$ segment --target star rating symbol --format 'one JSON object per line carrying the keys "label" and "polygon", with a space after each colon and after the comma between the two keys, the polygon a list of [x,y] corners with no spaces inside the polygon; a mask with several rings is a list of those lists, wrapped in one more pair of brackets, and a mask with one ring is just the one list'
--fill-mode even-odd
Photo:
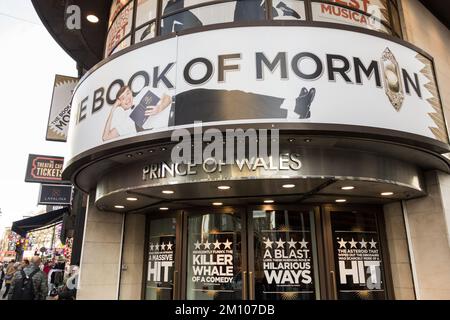
{"label": "star rating symbol", "polygon": [[161,245],[161,251],[165,251],[166,244],[165,246],[164,241]]}
{"label": "star rating symbol", "polygon": [[295,241],[291,238],[290,241],[286,242],[289,244],[289,248],[295,248],[297,242]]}
{"label": "star rating symbol", "polygon": [[196,243],[194,243],[195,248],[196,250],[200,250],[201,248],[200,249],[201,244],[197,239]]}
{"label": "star rating symbol", "polygon": [[169,251],[173,250],[172,249],[173,244],[169,241],[169,243],[167,245],[167,250]]}
{"label": "star rating symbol", "polygon": [[285,241],[282,241],[280,237],[278,242],[277,240],[276,242],[277,246],[277,248],[283,248],[283,247],[285,243]]}
{"label": "star rating symbol", "polygon": [[267,240],[263,242],[265,245],[265,249],[270,248],[272,248],[273,241],[270,241],[270,240],[268,237]]}
{"label": "star rating symbol", "polygon": [[151,242],[150,244],[150,250],[153,251],[154,250],[154,246]]}
{"label": "star rating symbol", "polygon": [[364,241],[364,238],[361,239],[363,240],[359,242],[361,246],[361,248],[367,248],[367,243],[369,242]]}
{"label": "star rating symbol", "polygon": [[352,238],[352,241],[349,242],[351,246],[350,248],[356,248],[354,249],[358,248],[356,246],[357,242]]}
{"label": "star rating symbol", "polygon": [[158,244],[156,244],[155,247],[155,251],[159,251],[159,249],[160,245]]}
{"label": "star rating symbol", "polygon": [[343,239],[342,237],[340,242],[339,240],[338,242],[340,246],[340,248],[346,248],[346,246],[347,242],[343,240]]}
{"label": "star rating symbol", "polygon": [[301,247],[301,248],[305,248],[306,250],[308,242],[303,238],[301,242],[299,242],[299,243]]}
{"label": "star rating symbol", "polygon": [[217,240],[212,244],[214,245],[214,249],[220,249],[220,247],[221,243]]}
{"label": "star rating symbol", "polygon": [[208,240],[202,245],[204,245],[204,249],[210,249],[211,243],[208,242]]}
{"label": "star rating symbol", "polygon": [[374,241],[372,237],[371,242],[368,243],[371,245],[371,248],[375,248],[376,250],[376,246],[377,242]]}
{"label": "star rating symbol", "polygon": [[224,244],[224,249],[231,249],[231,244],[233,243],[228,241],[230,240],[226,239],[226,242],[222,243]]}

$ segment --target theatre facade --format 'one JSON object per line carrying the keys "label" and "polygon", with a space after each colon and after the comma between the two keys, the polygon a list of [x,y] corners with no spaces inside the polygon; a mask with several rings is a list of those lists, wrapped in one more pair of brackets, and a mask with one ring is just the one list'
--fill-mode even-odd
{"label": "theatre facade", "polygon": [[341,1],[307,0],[247,0],[243,1],[157,0],[70,1],[64,5],[57,1],[33,1],[36,11],[57,42],[76,60],[81,76],[72,98],[71,115],[63,176],[88,195],[78,287],[80,299],[218,300],[421,299],[450,299],[450,156],[447,120],[450,110],[450,83],[448,15],[437,14],[435,4],[422,5],[421,1],[369,0]]}

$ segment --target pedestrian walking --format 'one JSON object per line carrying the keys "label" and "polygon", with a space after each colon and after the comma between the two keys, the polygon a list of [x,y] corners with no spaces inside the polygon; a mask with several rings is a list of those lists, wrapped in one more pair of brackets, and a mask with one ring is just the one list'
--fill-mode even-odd
{"label": "pedestrian walking", "polygon": [[7,298],[10,300],[46,300],[48,291],[47,281],[47,277],[45,273],[40,269],[41,262],[41,258],[38,256],[34,256],[31,260],[30,265],[22,270],[16,272],[13,280],[11,284],[11,288]]}
{"label": "pedestrian walking", "polygon": [[13,277],[16,271],[15,265],[15,261],[13,260],[9,262],[6,268],[5,277],[4,276],[5,286],[5,291],[3,295],[3,299],[5,299],[7,296],[9,292],[11,285]]}
{"label": "pedestrian walking", "polygon": [[17,271],[18,271],[22,270],[30,265],[30,263],[28,259],[23,259],[23,261],[22,261],[17,269]]}
{"label": "pedestrian walking", "polygon": [[3,286],[3,285],[5,274],[4,264],[2,262],[0,265],[0,291],[2,290]]}

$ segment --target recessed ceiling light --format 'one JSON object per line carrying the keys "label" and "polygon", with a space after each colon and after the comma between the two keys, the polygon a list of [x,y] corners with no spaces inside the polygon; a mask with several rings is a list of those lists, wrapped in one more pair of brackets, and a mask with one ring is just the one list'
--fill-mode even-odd
{"label": "recessed ceiling light", "polygon": [[391,196],[395,194],[392,192],[383,192],[382,191],[381,196]]}
{"label": "recessed ceiling light", "polygon": [[99,22],[99,18],[96,16],[92,14],[90,14],[86,16],[86,18],[89,22],[93,23],[97,23]]}
{"label": "recessed ceiling light", "polygon": [[229,186],[218,186],[218,189],[221,190],[228,190],[232,188]]}
{"label": "recessed ceiling light", "polygon": [[114,207],[117,209],[123,209],[126,208],[122,205],[115,205]]}
{"label": "recessed ceiling light", "polygon": [[159,209],[159,210],[164,211],[166,211],[170,209],[167,207],[162,207],[160,208]]}
{"label": "recessed ceiling light", "polygon": [[213,202],[212,205],[217,206],[221,206],[224,204],[221,202]]}
{"label": "recessed ceiling light", "polygon": [[126,200],[129,201],[137,201],[138,199],[139,198],[131,197],[127,197]]}
{"label": "recessed ceiling light", "polygon": [[339,203],[343,203],[347,201],[346,199],[336,199],[335,202]]}
{"label": "recessed ceiling light", "polygon": [[305,144],[306,143],[308,143],[312,142],[312,139],[304,139]]}
{"label": "recessed ceiling light", "polygon": [[137,152],[137,155],[142,156],[143,154],[143,152]]}
{"label": "recessed ceiling light", "polygon": [[345,190],[352,190],[356,188],[353,186],[345,186],[340,189]]}
{"label": "recessed ceiling light", "polygon": [[274,200],[264,200],[264,203],[268,204],[273,203],[274,203]]}
{"label": "recessed ceiling light", "polygon": [[174,191],[170,190],[163,190],[162,193],[165,194],[174,194]]}
{"label": "recessed ceiling light", "polygon": [[132,158],[134,156],[131,154],[127,154],[128,159],[129,158]]}
{"label": "recessed ceiling light", "polygon": [[295,141],[295,139],[294,138],[290,138],[287,140],[291,143]]}
{"label": "recessed ceiling light", "polygon": [[286,184],[281,187],[285,188],[289,188],[287,189],[292,188],[293,188],[296,186],[293,184]]}

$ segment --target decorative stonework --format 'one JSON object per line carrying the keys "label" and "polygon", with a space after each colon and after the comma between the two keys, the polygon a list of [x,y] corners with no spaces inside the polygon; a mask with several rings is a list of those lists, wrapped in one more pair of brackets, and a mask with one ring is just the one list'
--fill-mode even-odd
{"label": "decorative stonework", "polygon": [[396,111],[400,111],[404,100],[404,95],[400,72],[400,68],[397,61],[395,57],[388,47],[386,48],[382,55],[381,61],[383,73],[384,84],[385,92]]}
{"label": "decorative stonework", "polygon": [[434,112],[427,113],[436,125],[435,127],[428,127],[432,132],[436,138],[443,142],[448,143],[449,141],[447,130],[443,113],[441,100],[440,99],[433,69],[432,62],[427,58],[420,54],[416,54],[416,59],[421,62],[424,66],[420,72],[425,77],[430,81],[424,86],[429,92],[433,96],[425,100],[433,107]]}

